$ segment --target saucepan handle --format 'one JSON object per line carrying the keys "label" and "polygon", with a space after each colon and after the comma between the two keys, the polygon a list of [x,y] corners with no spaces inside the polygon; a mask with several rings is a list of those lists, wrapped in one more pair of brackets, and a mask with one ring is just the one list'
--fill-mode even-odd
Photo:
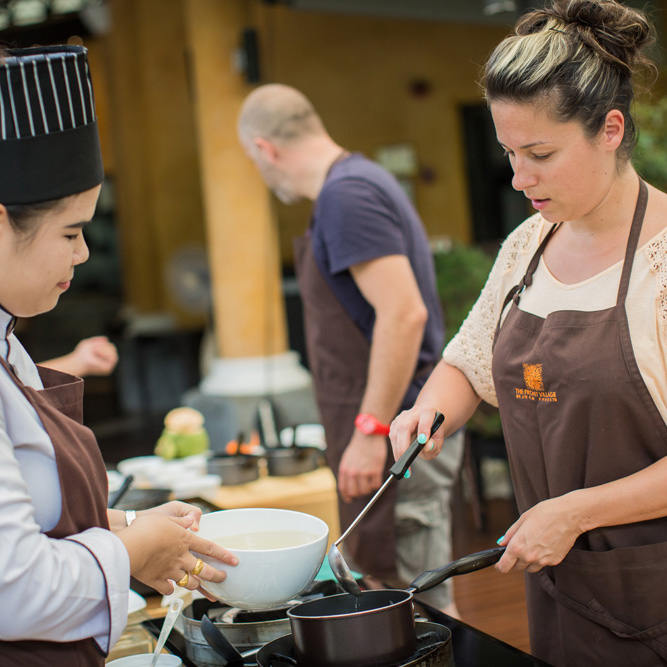
{"label": "saucepan handle", "polygon": [[471,554],[460,558],[451,562],[446,565],[436,569],[427,571],[418,576],[410,585],[407,590],[414,593],[418,593],[428,590],[441,583],[450,577],[467,573],[485,568],[499,561],[505,551],[505,547],[496,547],[491,549]]}
{"label": "saucepan handle", "polygon": [[[391,475],[398,479],[402,479],[405,475],[410,466],[421,451],[426,443],[419,443],[416,437],[411,445],[395,463],[390,469]],[[435,433],[444,421],[444,417],[441,413],[437,412],[432,425],[429,438]]]}

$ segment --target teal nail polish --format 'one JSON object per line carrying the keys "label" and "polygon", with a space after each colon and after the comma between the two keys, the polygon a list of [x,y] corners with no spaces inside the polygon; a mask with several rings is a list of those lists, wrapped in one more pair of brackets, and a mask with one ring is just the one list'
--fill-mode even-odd
{"label": "teal nail polish", "polygon": [[405,474],[404,478],[408,479],[411,475],[411,471],[409,468]]}
{"label": "teal nail polish", "polygon": [[501,536],[497,541],[497,545],[498,544],[500,545],[503,541],[505,537],[505,535]]}
{"label": "teal nail polish", "polygon": [[427,438],[426,434],[422,433],[418,435],[418,443],[421,444],[425,444],[427,440]]}

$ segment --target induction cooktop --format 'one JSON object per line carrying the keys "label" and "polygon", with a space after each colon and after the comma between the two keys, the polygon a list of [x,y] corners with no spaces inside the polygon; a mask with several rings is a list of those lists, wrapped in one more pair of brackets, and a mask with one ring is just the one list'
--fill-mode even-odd
{"label": "induction cooktop", "polygon": [[[429,619],[436,623],[444,625],[451,630],[454,653],[455,667],[551,667],[548,664],[516,648],[443,613],[427,605],[421,604]],[[181,658],[185,667],[201,667],[188,659],[186,653],[184,636],[178,632],[172,631],[166,646],[168,650]],[[155,619],[143,623],[144,627],[157,637],[159,633],[163,619]]]}

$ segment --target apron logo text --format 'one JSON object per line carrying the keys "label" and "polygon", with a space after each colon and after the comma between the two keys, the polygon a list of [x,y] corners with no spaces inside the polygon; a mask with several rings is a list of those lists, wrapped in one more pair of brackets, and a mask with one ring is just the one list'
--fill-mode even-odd
{"label": "apron logo text", "polygon": [[519,399],[546,402],[557,402],[557,396],[555,391],[545,391],[542,372],[542,364],[529,364],[523,363],[523,377],[526,388],[515,388],[515,397]]}

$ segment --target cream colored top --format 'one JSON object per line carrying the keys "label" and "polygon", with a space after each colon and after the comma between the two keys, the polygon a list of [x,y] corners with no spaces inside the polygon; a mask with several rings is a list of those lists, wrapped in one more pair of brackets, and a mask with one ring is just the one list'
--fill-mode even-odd
{"label": "cream colored top", "polygon": [[[528,219],[513,231],[503,244],[482,293],[458,332],[442,353],[445,361],[463,371],[480,398],[494,405],[498,405],[491,372],[493,337],[504,299],[511,288],[518,284],[538,246],[550,226],[538,213]],[[636,251],[626,303],[633,350],[644,381],[663,419],[667,419],[667,227]],[[570,285],[558,282],[541,259],[530,286],[522,294],[519,307],[523,311],[542,317],[559,310],[597,311],[615,306],[623,264],[622,260],[588,280]]]}

